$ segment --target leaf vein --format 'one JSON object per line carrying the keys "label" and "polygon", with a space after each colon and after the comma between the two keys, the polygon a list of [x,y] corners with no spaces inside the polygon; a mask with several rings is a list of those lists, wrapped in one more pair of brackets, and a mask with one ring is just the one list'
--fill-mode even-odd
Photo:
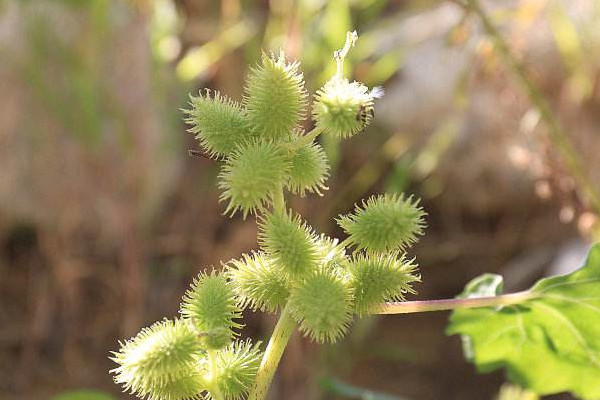
{"label": "leaf vein", "polygon": [[590,283],[595,283],[600,282],[600,278],[590,278],[590,279],[574,281],[574,282],[569,281],[555,284],[544,288],[541,290],[537,292],[540,294],[542,294],[559,287],[573,285],[578,285]]}
{"label": "leaf vein", "polygon": [[591,304],[585,302],[585,301],[596,300],[600,300],[600,297],[573,298],[567,296],[555,295],[545,295],[544,298],[556,300],[569,302],[579,306],[586,307],[591,309],[599,313],[600,313],[600,307],[595,306]]}
{"label": "leaf vein", "polygon": [[596,367],[600,368],[600,362],[589,345],[588,343],[577,328],[573,323],[564,313],[552,306],[538,301],[537,305],[542,307],[546,309],[556,315],[571,332],[585,351],[587,355],[590,360]]}

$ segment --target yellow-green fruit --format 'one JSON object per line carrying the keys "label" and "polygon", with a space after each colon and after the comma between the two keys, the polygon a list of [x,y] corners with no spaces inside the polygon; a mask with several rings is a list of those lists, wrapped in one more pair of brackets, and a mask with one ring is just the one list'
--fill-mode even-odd
{"label": "yellow-green fruit", "polygon": [[350,82],[346,79],[340,78],[336,76],[330,80],[318,91],[314,102],[312,115],[317,127],[328,133],[340,138],[345,138],[350,137],[361,131],[366,127],[373,117],[374,113],[373,102],[373,95],[365,85],[356,81]]}
{"label": "yellow-green fruit", "polygon": [[319,270],[328,270],[344,279],[348,277],[347,269],[349,260],[345,252],[345,248],[339,244],[338,239],[333,239],[323,234],[321,234],[316,241],[319,255]]}
{"label": "yellow-green fruit", "polygon": [[196,330],[186,320],[164,320],[156,323],[148,328],[144,328],[137,336],[122,344],[120,349],[111,359],[120,365],[111,371],[115,376],[114,380],[126,389],[139,396],[157,400],[171,400],[194,399],[201,398],[200,394],[205,387],[197,361],[204,351],[198,339]]}
{"label": "yellow-green fruit", "polygon": [[424,219],[425,213],[412,197],[405,198],[401,195],[386,195],[373,196],[363,203],[362,208],[357,205],[353,213],[341,216],[337,220],[338,224],[349,236],[345,241],[351,245],[355,245],[359,249],[363,249],[369,252],[386,253],[403,250],[414,243],[423,232],[425,225]]}
{"label": "yellow-green fruit", "polygon": [[202,338],[203,344],[210,349],[219,349],[230,343],[234,335],[234,329],[242,327],[234,320],[241,317],[241,310],[237,307],[237,302],[233,288],[224,274],[218,274],[214,271],[209,274],[201,273],[194,281],[190,289],[185,293],[180,311],[184,318],[190,321]]}
{"label": "yellow-green fruit", "polygon": [[322,147],[318,144],[313,142],[302,147],[294,151],[291,156],[290,161],[289,179],[287,185],[291,192],[304,196],[306,192],[322,195],[322,191],[327,189],[325,182],[329,176],[329,166],[326,155]]}
{"label": "yellow-green fruit", "polygon": [[315,238],[312,229],[297,216],[293,217],[289,212],[282,213],[276,212],[266,215],[259,223],[259,241],[261,246],[279,269],[283,273],[291,280],[296,279],[311,272],[316,268],[318,261],[318,249],[315,242]]}
{"label": "yellow-green fruit", "polygon": [[308,276],[295,286],[290,297],[289,304],[292,315],[300,325],[299,329],[304,335],[312,340],[320,343],[327,342],[335,342],[344,336],[352,320],[352,313],[351,292],[347,283],[337,274],[333,270],[321,269]]}
{"label": "yellow-green fruit", "polygon": [[221,350],[217,353],[215,358],[217,383],[221,393],[226,400],[237,400],[243,398],[250,388],[256,377],[262,355],[257,344],[253,346],[249,340],[243,342],[236,342]]}
{"label": "yellow-green fruit", "polygon": [[188,130],[194,134],[209,155],[215,157],[224,157],[230,154],[240,145],[250,140],[254,135],[250,128],[244,111],[239,104],[216,92],[211,99],[208,89],[203,96],[201,92],[197,97],[190,97],[191,110],[185,110],[187,117],[184,121],[193,126]]}
{"label": "yellow-green fruit", "polygon": [[347,269],[350,275],[350,284],[352,288],[355,311],[360,317],[377,311],[378,306],[387,301],[404,301],[406,293],[415,293],[411,286],[412,283],[420,281],[420,277],[417,273],[417,266],[410,260],[403,257],[399,257],[395,254],[385,255],[370,255],[358,254],[348,264]]}
{"label": "yellow-green fruit", "polygon": [[228,273],[231,279],[241,303],[241,307],[248,306],[254,310],[273,312],[285,304],[289,296],[289,283],[284,274],[282,274],[273,261],[263,253],[254,253],[250,255],[244,254],[241,260],[232,260],[228,265]]}
{"label": "yellow-green fruit", "polygon": [[286,180],[289,169],[289,160],[284,151],[272,143],[264,142],[254,142],[239,147],[227,160],[220,173],[218,186],[224,190],[219,200],[228,202],[225,213],[233,215],[237,211],[241,211],[244,217],[250,212],[255,213],[267,205],[274,192],[278,190]]}
{"label": "yellow-green fruit", "polygon": [[244,103],[246,107],[249,120],[254,130],[260,137],[274,141],[287,140],[292,132],[304,115],[307,102],[307,94],[304,88],[303,74],[299,72],[299,62],[287,63],[282,51],[278,56],[273,55],[269,57],[263,54],[262,63],[251,70],[245,90],[245,96]]}
{"label": "yellow-green fruit", "polygon": [[198,370],[189,375],[178,378],[172,381],[155,382],[147,394],[143,394],[139,393],[138,396],[144,398],[146,395],[148,400],[200,400],[204,398],[201,393],[205,390],[205,382],[204,378]]}

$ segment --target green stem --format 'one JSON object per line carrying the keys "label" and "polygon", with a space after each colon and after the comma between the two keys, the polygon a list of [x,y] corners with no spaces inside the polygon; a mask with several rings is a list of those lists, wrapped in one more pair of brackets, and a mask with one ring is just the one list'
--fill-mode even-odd
{"label": "green stem", "polygon": [[273,194],[273,211],[281,213],[285,212],[285,199],[282,185],[279,185],[279,187]]}
{"label": "green stem", "polygon": [[552,109],[539,89],[529,78],[526,70],[524,66],[511,52],[508,46],[497,29],[483,10],[478,0],[467,0],[467,8],[473,12],[479,17],[488,36],[493,40],[499,55],[511,68],[522,86],[523,86],[531,101],[537,109],[540,114],[541,118],[547,125],[549,130],[549,137],[561,155],[566,165],[570,172],[580,184],[592,206],[597,212],[600,212],[600,193],[590,180],[585,171],[580,157],[569,140],[567,135],[563,128],[553,113]]}
{"label": "green stem", "polygon": [[263,400],[266,396],[268,390],[278,365],[289,340],[296,327],[296,323],[291,317],[288,304],[283,309],[270,339],[257,374],[253,387],[249,395],[248,400]]}
{"label": "green stem", "polygon": [[344,60],[348,53],[350,48],[354,46],[358,37],[356,31],[349,32],[349,30],[346,35],[346,40],[343,48],[334,52],[334,58],[336,62],[336,76],[341,79],[343,78],[343,72]]}
{"label": "green stem", "polygon": [[290,143],[288,147],[291,150],[296,150],[305,146],[313,142],[320,134],[324,132],[323,128],[317,126],[303,136],[299,137],[297,141]]}
{"label": "green stem", "polygon": [[519,304],[537,297],[537,294],[527,291],[524,291],[515,293],[489,297],[469,298],[462,298],[418,301],[398,302],[388,302],[378,308],[373,314],[402,314],[441,311],[470,308],[478,308],[504,306]]}
{"label": "green stem", "polygon": [[208,384],[210,394],[212,399],[217,400],[223,400],[225,399],[219,387],[217,379],[216,350],[208,350],[207,353],[209,365],[209,375],[207,378],[207,386]]}

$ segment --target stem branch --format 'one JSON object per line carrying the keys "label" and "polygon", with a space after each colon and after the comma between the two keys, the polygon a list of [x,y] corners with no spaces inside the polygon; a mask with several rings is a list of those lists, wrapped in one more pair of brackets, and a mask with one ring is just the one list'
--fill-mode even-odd
{"label": "stem branch", "polygon": [[304,135],[298,138],[298,140],[286,146],[291,150],[296,150],[300,148],[313,142],[324,130],[322,127],[316,127]]}
{"label": "stem branch", "polygon": [[211,397],[215,400],[223,400],[225,399],[219,387],[217,379],[216,362],[216,350],[208,350],[207,353],[209,364],[210,371],[210,375],[207,380],[209,386],[209,390]]}
{"label": "stem branch", "polygon": [[505,306],[519,304],[531,299],[536,298],[536,294],[529,291],[523,291],[515,293],[497,296],[473,298],[462,298],[418,301],[398,302],[389,302],[384,304],[374,311],[374,314],[402,314],[426,312],[451,310],[469,308],[476,308]]}
{"label": "stem branch", "polygon": [[284,213],[285,211],[285,199],[282,185],[280,185],[278,189],[273,193],[273,210],[280,213]]}
{"label": "stem branch", "polygon": [[356,31],[349,32],[349,30],[346,35],[346,40],[343,48],[334,52],[334,60],[336,60],[337,67],[336,76],[341,79],[343,78],[343,73],[344,59],[348,53],[351,47],[355,45],[357,38],[358,40],[358,35]]}
{"label": "stem branch", "polygon": [[247,400],[262,400],[265,398],[271,382],[278,365],[289,340],[296,327],[296,323],[291,317],[288,304],[283,309],[270,339],[257,374],[255,382],[249,395]]}

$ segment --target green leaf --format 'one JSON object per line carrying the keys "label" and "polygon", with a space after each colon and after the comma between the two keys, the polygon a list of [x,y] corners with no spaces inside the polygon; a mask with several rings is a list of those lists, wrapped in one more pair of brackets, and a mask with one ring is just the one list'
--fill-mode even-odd
{"label": "green leaf", "polygon": [[[472,359],[480,372],[488,372],[505,367],[510,380],[542,395],[568,391],[583,399],[600,399],[600,245],[594,245],[584,266],[571,274],[541,280],[530,289],[531,298],[522,303],[498,308],[465,309],[453,311],[447,333],[467,335]],[[477,295],[488,295],[497,291],[502,283],[491,274],[470,282],[462,296]]]}
{"label": "green leaf", "polygon": [[503,279],[501,275],[486,273],[470,281],[465,287],[464,291],[457,297],[462,298],[473,298],[494,296],[502,294],[503,286]]}
{"label": "green leaf", "polygon": [[[468,283],[462,293],[456,297],[461,298],[472,298],[496,296],[502,294],[503,286],[503,279],[501,275],[487,273],[475,278]],[[469,335],[462,335],[461,338],[463,350],[466,359],[473,362],[474,356],[473,344]]]}
{"label": "green leaf", "polygon": [[114,400],[114,397],[104,393],[98,391],[92,390],[78,390],[62,393],[50,399],[52,400]]}

